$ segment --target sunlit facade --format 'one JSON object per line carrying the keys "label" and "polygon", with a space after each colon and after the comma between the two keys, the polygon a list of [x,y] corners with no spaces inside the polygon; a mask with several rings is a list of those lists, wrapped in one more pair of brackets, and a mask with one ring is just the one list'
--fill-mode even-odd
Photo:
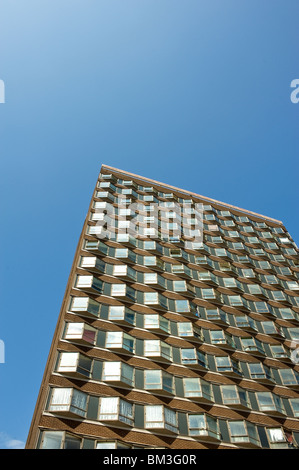
{"label": "sunlit facade", "polygon": [[299,359],[295,351],[299,341],[299,259],[296,245],[282,222],[149,179],[103,165],[99,175],[79,241],[60,313],[27,441],[26,448],[145,449],[297,448],[299,444]]}

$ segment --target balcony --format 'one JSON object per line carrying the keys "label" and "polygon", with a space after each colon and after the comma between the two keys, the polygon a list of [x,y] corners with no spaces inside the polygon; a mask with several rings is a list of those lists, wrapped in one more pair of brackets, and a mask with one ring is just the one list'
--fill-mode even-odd
{"label": "balcony", "polygon": [[137,257],[135,253],[128,248],[116,248],[114,253],[114,257],[126,263],[136,264]]}
{"label": "balcony", "polygon": [[151,314],[147,314],[143,316],[144,320],[144,328],[153,332],[160,334],[168,335],[170,332],[170,322],[162,316],[158,314],[150,315]]}
{"label": "balcony", "polygon": [[102,274],[105,272],[105,268],[106,264],[100,259],[94,256],[88,256],[86,257],[81,257],[79,264],[79,267],[88,271],[93,272],[97,274]]}
{"label": "balcony", "polygon": [[179,276],[186,279],[190,279],[191,277],[191,270],[186,266],[182,264],[177,265],[175,264],[171,264],[172,274]]}
{"label": "balcony", "polygon": [[134,387],[134,368],[125,363],[121,362],[104,362],[103,364],[102,381],[107,383],[107,384],[119,387],[130,388]]}
{"label": "balcony", "polygon": [[157,271],[164,271],[165,267],[165,263],[155,256],[146,256],[144,257],[143,258],[143,266],[145,266]]}
{"label": "balcony", "polygon": [[116,236],[116,242],[121,244],[129,248],[133,248],[133,250],[136,246],[137,245],[136,238],[132,237],[130,234],[126,233],[117,233]]}
{"label": "balcony", "polygon": [[169,256],[176,260],[184,262],[188,262],[189,261],[189,257],[187,253],[184,250],[180,249],[170,249],[169,252]]}
{"label": "balcony", "polygon": [[204,413],[200,414],[192,415],[190,414],[188,415],[189,435],[196,438],[200,440],[212,442],[218,442],[222,439],[219,431],[218,424],[217,420],[215,418]]}
{"label": "balcony", "polygon": [[63,417],[76,418],[80,417],[85,418],[87,410],[88,395],[76,389],[72,388],[54,388],[51,390],[50,403],[49,401],[48,411],[62,416]]}
{"label": "balcony", "polygon": [[219,292],[212,288],[210,289],[206,289],[202,288],[201,291],[201,297],[202,299],[212,303],[219,304],[223,304],[223,301],[222,296]]}
{"label": "balcony", "polygon": [[185,300],[179,299],[180,300],[175,300],[175,312],[183,314],[185,316],[189,316],[195,317],[193,316],[198,316],[198,309],[197,305],[190,301],[189,300]]}
{"label": "balcony", "polygon": [[168,303],[167,298],[160,294],[161,293],[153,292],[144,292],[144,305],[151,307],[151,308],[159,310],[166,311],[168,310]]}
{"label": "balcony", "polygon": [[145,405],[145,429],[150,430],[156,432],[174,435],[178,435],[178,430],[177,413],[169,408],[168,408],[163,405]]}
{"label": "balcony", "polygon": [[225,349],[232,350],[236,349],[236,346],[232,336],[222,330],[210,330],[210,332],[211,344],[212,344],[221,348]]}
{"label": "balcony", "polygon": [[106,332],[106,336],[105,347],[106,348],[121,354],[134,354],[135,350],[135,339],[131,336],[122,331]]}
{"label": "balcony", "polygon": [[258,331],[256,326],[256,322],[253,319],[246,315],[242,316],[240,315],[233,317],[235,318],[235,322],[237,327],[249,332],[254,333]]}
{"label": "balcony", "polygon": [[84,247],[84,249],[96,255],[97,256],[104,257],[102,256],[107,256],[108,252],[108,246],[99,240],[97,241],[85,240]]}
{"label": "balcony", "polygon": [[101,305],[99,303],[88,297],[72,297],[69,310],[73,313],[90,318],[96,318],[99,316],[100,310]]}
{"label": "balcony", "polygon": [[212,273],[209,271],[198,271],[198,280],[206,284],[213,286],[217,286],[219,285],[217,277]]}
{"label": "balcony", "polygon": [[269,392],[256,392],[256,396],[259,408],[259,410],[268,414],[272,416],[282,417],[286,415],[282,400],[279,396]]}
{"label": "balcony", "polygon": [[83,291],[91,294],[100,295],[103,291],[103,282],[97,278],[91,275],[77,275],[76,278],[74,287]]}
{"label": "balcony", "polygon": [[191,368],[192,369],[205,370],[207,367],[207,359],[205,354],[199,351],[195,348],[181,348],[181,364],[182,364]]}
{"label": "balcony", "polygon": [[134,311],[125,306],[109,306],[108,319],[108,320],[124,326],[130,326],[135,325],[135,323],[136,315]]}
{"label": "balcony", "polygon": [[143,249],[152,253],[152,254],[159,255],[163,255],[163,249],[161,245],[155,241],[153,240],[146,240],[144,241],[143,242]]}
{"label": "balcony", "polygon": [[173,291],[178,293],[186,297],[191,297],[191,298],[195,297],[195,288],[191,285],[186,282],[187,281],[181,280],[179,281],[173,281]]}
{"label": "balcony", "polygon": [[124,400],[119,397],[100,397],[99,421],[122,427],[129,427],[133,426],[134,422],[134,409],[132,404]]}
{"label": "balcony", "polygon": [[114,202],[114,196],[108,191],[96,191],[95,198],[100,199],[103,201],[106,201],[112,203]]}
{"label": "balcony", "polygon": [[260,441],[258,435],[256,426],[244,420],[239,421],[228,421],[228,425],[230,434],[230,439],[232,443],[238,444],[242,447],[253,448],[257,448],[261,446]]}
{"label": "balcony", "polygon": [[111,291],[110,295],[114,298],[121,301],[130,303],[134,303],[136,299],[136,291],[132,288],[129,286],[125,284],[111,284]]}
{"label": "balcony", "polygon": [[248,366],[249,371],[251,379],[256,380],[262,383],[267,384],[271,384],[275,383],[273,376],[270,369],[266,366],[261,363],[257,362],[259,363],[249,363]]}
{"label": "balcony", "polygon": [[164,278],[156,272],[152,273],[143,273],[143,283],[152,287],[158,290],[165,290],[166,288],[166,279]]}
{"label": "balcony", "polygon": [[223,404],[228,406],[233,409],[242,410],[246,411],[251,407],[247,391],[242,389],[242,388],[235,385],[221,385],[220,389],[221,389],[222,400]]}
{"label": "balcony", "polygon": [[178,322],[177,324],[178,336],[179,336],[188,340],[189,342],[189,340],[197,342],[203,342],[204,340],[203,336],[202,331],[199,327],[195,326],[190,322]]}
{"label": "balcony", "polygon": [[249,312],[250,310],[249,304],[248,304],[247,300],[240,296],[241,295],[237,295],[235,296],[228,296],[229,306],[230,304],[230,306],[242,311]]}
{"label": "balcony", "polygon": [[234,265],[229,262],[225,261],[220,261],[216,264],[218,265],[218,270],[227,274],[233,275],[236,274],[236,275],[238,274],[238,270],[237,269]]}
{"label": "balcony", "polygon": [[233,359],[229,356],[216,356],[215,359],[216,366],[217,372],[219,372],[229,376],[236,377],[240,377],[243,375],[242,374],[238,361],[237,361]]}
{"label": "balcony", "polygon": [[184,397],[190,399],[199,403],[213,404],[214,400],[212,388],[211,384],[200,378],[183,378],[184,393]]}
{"label": "balcony", "polygon": [[229,325],[227,314],[220,309],[216,308],[214,309],[205,309],[205,318],[210,321],[221,326],[224,326]]}
{"label": "balcony", "polygon": [[165,343],[165,342],[158,340],[145,340],[144,343],[144,356],[151,359],[156,360],[163,362],[172,362],[172,347]]}
{"label": "balcony", "polygon": [[244,351],[255,356],[265,356],[265,351],[263,346],[261,342],[255,338],[250,337],[248,338],[241,338],[241,342],[243,351]]}
{"label": "balcony", "polygon": [[92,361],[89,357],[77,352],[60,352],[58,362],[55,370],[59,373],[75,378],[82,379],[82,378],[86,379],[90,378],[91,371]]}
{"label": "balcony", "polygon": [[174,379],[172,375],[164,371],[160,370],[144,370],[145,386],[145,390],[149,390],[153,393],[157,392],[162,395],[169,396],[174,395]]}
{"label": "balcony", "polygon": [[96,339],[97,330],[89,325],[85,323],[73,322],[71,323],[67,322],[66,325],[63,337],[66,340],[86,346],[94,346]]}
{"label": "balcony", "polygon": [[123,280],[134,283],[135,281],[136,283],[137,275],[136,271],[129,266],[127,265],[113,265],[113,276],[114,276],[122,280]]}
{"label": "balcony", "polygon": [[196,256],[195,258],[195,262],[196,264],[206,268],[209,269],[209,268],[212,269],[214,268],[214,264],[212,260],[209,257],[205,256]]}
{"label": "balcony", "polygon": [[232,277],[228,277],[230,278],[224,278],[222,279],[223,283],[223,286],[227,289],[231,290],[238,293],[243,293],[244,291],[244,289],[242,285],[239,281]]}

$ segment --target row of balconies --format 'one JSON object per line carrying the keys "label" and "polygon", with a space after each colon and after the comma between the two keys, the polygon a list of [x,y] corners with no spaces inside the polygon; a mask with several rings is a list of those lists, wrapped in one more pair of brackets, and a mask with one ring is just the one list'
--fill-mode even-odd
{"label": "row of balconies", "polygon": [[[235,340],[237,337],[232,335],[221,329],[215,329],[201,328],[189,322],[171,322],[162,316],[157,314],[151,315],[141,315],[142,322],[138,322],[140,327],[157,334],[177,336],[192,342],[201,343],[205,343],[217,346],[223,349],[232,350],[239,349],[252,355],[257,356],[266,356],[270,354],[266,351],[263,342],[253,337],[238,337],[238,348]],[[99,330],[83,322],[68,322],[62,338],[72,342],[88,346],[94,346],[97,342],[97,337]],[[106,343],[101,345],[107,348],[135,353],[135,338],[119,331],[113,333],[106,332],[107,338]],[[118,324],[132,326],[136,324],[136,313],[127,308],[117,306],[109,308],[109,320]],[[291,351],[281,344],[270,344],[269,347],[273,358],[291,362]],[[261,322],[264,334],[280,339],[284,337],[283,332],[271,321],[269,322]],[[240,317],[235,318],[240,321],[236,324],[240,328],[247,329],[251,328],[252,332],[258,332],[254,321],[248,322],[248,318]]]}
{"label": "row of balconies", "polygon": [[[92,403],[93,409],[91,415],[93,420],[101,422],[109,426],[114,426],[122,428],[141,428],[158,434],[190,436],[200,440],[215,442],[222,439],[218,418],[207,413],[194,413],[178,412],[165,405],[137,405],[120,397],[95,397],[76,389],[70,388],[51,388],[47,406],[45,411],[59,416],[78,419],[85,419],[89,411],[89,404]],[[245,419],[243,420],[228,420],[227,423],[231,442],[240,444],[260,447],[261,445],[256,426]],[[284,416],[285,412],[281,399],[276,395],[266,392],[256,392],[256,398],[261,412],[276,416]],[[247,400],[246,392],[235,386],[222,386],[221,391],[224,404],[233,408],[249,410],[250,406]],[[202,393],[201,385],[198,392]],[[276,432],[276,442],[278,441]]]}
{"label": "row of balconies", "polygon": [[[271,385],[280,384],[297,390],[299,387],[299,376],[298,372],[290,367],[277,368],[273,368],[268,367],[261,362],[246,362],[237,360],[228,355],[215,355],[207,354],[194,348],[173,348],[166,343],[160,340],[145,340],[141,345],[138,357],[144,357],[154,362],[165,364],[173,364],[187,367],[195,371],[204,372],[208,371],[226,376],[235,379],[248,378],[266,384]],[[106,382],[102,373],[99,377],[99,367],[108,368],[109,374],[111,362],[105,363],[77,352],[60,352],[55,371],[73,378],[89,379],[91,378]],[[129,370],[131,379],[122,380],[120,375],[117,379],[113,379],[111,383],[117,386],[127,386],[132,387],[134,383],[134,368],[122,362],[116,362],[121,369],[123,363]],[[114,352],[122,354],[134,345],[123,335],[124,341],[117,344],[114,342],[115,349]],[[109,350],[113,350],[112,346]]]}
{"label": "row of balconies", "polygon": [[[198,316],[198,308],[196,304],[191,301],[184,299],[173,300],[156,291],[146,292],[133,288],[127,283],[114,283],[104,282],[93,275],[76,275],[74,287],[86,293],[96,295],[106,295],[127,303],[138,303],[159,310],[165,311],[169,310]],[[270,317],[274,316],[271,305],[264,300],[269,300],[275,302],[280,303],[284,306],[292,306],[291,300],[288,295],[281,291],[269,291],[269,297],[261,295],[253,294],[253,296],[262,299],[258,301],[249,300],[236,293],[232,295],[221,293],[215,288],[194,288],[183,281],[172,281],[172,288],[174,292],[183,296],[204,300],[217,306],[224,306],[235,308],[246,313],[253,311],[263,314]],[[134,282],[133,275],[127,267],[120,266],[116,268],[114,276],[119,277],[124,281]],[[144,284],[156,288],[156,283],[163,291],[163,285],[159,285],[159,278],[154,279],[154,275],[149,283]],[[262,289],[257,285],[252,285],[256,291],[262,292]],[[151,277],[152,276],[148,276],[148,281]]]}

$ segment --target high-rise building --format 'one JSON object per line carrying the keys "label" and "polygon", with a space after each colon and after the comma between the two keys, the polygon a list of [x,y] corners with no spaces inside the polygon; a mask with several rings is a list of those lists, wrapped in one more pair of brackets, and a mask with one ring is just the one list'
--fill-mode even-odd
{"label": "high-rise building", "polygon": [[299,343],[299,260],[297,246],[281,221],[264,216],[156,181],[103,165],[93,194],[75,255],[25,448],[104,449],[146,448],[153,449],[297,448],[299,443],[299,360],[297,347]]}

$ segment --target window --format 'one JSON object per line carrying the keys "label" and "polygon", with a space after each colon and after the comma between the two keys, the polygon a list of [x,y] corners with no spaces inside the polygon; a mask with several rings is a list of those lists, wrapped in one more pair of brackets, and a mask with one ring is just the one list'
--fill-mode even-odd
{"label": "window", "polygon": [[189,285],[186,281],[182,280],[180,281],[173,281],[173,289],[174,291],[186,296],[192,296],[192,298],[195,294],[195,290],[193,286]]}
{"label": "window", "polygon": [[273,382],[274,380],[270,369],[266,366],[260,363],[249,363],[248,366],[249,371],[251,379],[255,379],[268,382],[268,381]]}
{"label": "window", "polygon": [[222,298],[221,294],[214,289],[212,288],[209,289],[203,288],[202,287],[201,292],[202,299],[207,300],[216,301],[222,303]]}
{"label": "window", "polygon": [[237,443],[246,445],[247,444],[251,444],[255,446],[260,446],[260,442],[258,436],[256,426],[246,421],[228,421],[228,425],[232,443]]}
{"label": "window", "polygon": [[249,403],[248,394],[246,391],[239,387],[235,385],[221,385],[221,391],[223,404],[234,407],[243,407],[247,408],[249,407]]}
{"label": "window", "polygon": [[250,337],[248,338],[241,338],[241,342],[243,350],[246,352],[254,354],[263,355],[265,354],[264,348],[261,342],[255,338]]}
{"label": "window", "polygon": [[267,302],[253,302],[254,307],[256,312],[259,313],[269,314],[273,314],[271,306],[266,303]]}
{"label": "window", "polygon": [[199,437],[207,437],[211,438],[215,440],[220,440],[220,434],[218,428],[218,423],[216,419],[206,414],[198,414],[192,415],[188,415],[189,433],[190,436]]}
{"label": "window", "polygon": [[178,429],[177,416],[176,412],[168,408],[163,405],[146,405],[145,408],[145,429],[155,429],[160,431],[164,431],[169,433],[178,434]]}
{"label": "window", "polygon": [[105,347],[109,349],[115,349],[120,351],[134,353],[135,347],[135,341],[133,337],[121,331],[114,331],[112,332],[107,332],[106,335],[106,342]]}
{"label": "window", "polygon": [[111,284],[111,296],[114,297],[118,298],[124,301],[133,302],[135,301],[136,291],[132,288],[129,286],[125,284]]}
{"label": "window", "polygon": [[78,377],[86,378],[90,377],[92,364],[92,360],[88,357],[80,353],[74,352],[60,352],[57,366],[56,371],[61,373]]}
{"label": "window", "polygon": [[210,330],[210,333],[211,343],[215,345],[226,346],[231,348],[235,348],[236,346],[232,337],[232,336],[222,330]]}
{"label": "window", "polygon": [[175,300],[175,311],[179,313],[191,313],[195,315],[197,315],[197,306],[191,302],[187,300]]}
{"label": "window", "polygon": [[242,375],[240,370],[239,363],[233,359],[228,356],[217,356],[215,357],[216,367],[218,372],[229,373],[237,374],[238,375]]}
{"label": "window", "polygon": [[134,325],[135,325],[135,314],[132,310],[127,307],[123,306],[109,306],[109,310],[108,317],[109,320],[125,324]]}
{"label": "window", "polygon": [[127,265],[113,265],[113,276],[119,277],[119,278],[127,280],[132,282],[136,281],[137,275],[136,271],[129,266]]}
{"label": "window", "polygon": [[279,373],[281,378],[282,384],[287,386],[289,385],[293,385],[297,386],[299,383],[299,374],[295,371],[289,368],[284,368],[286,369],[278,369]]}
{"label": "window", "polygon": [[51,412],[58,413],[66,415],[75,416],[86,417],[88,395],[78,390],[71,388],[53,388],[51,392],[51,396],[49,405],[48,410]]}
{"label": "window", "polygon": [[270,345],[272,356],[277,359],[281,359],[286,358],[286,359],[290,358],[290,356],[285,349],[283,345],[279,344],[275,345]]}
{"label": "window", "polygon": [[203,337],[202,332],[200,328],[195,326],[190,322],[178,322],[177,325],[178,331],[178,335],[181,337],[188,337],[200,340],[203,340]]}
{"label": "window", "polygon": [[134,421],[133,408],[132,404],[118,397],[104,397],[100,399],[99,421],[117,422],[120,424],[125,425],[132,426]]}
{"label": "window", "polygon": [[161,360],[172,361],[172,350],[171,346],[170,346],[164,342],[159,340],[145,340],[144,343],[144,356],[147,357],[155,357]]}
{"label": "window", "polygon": [[62,431],[43,431],[42,438],[40,448],[43,449],[80,449],[81,445],[81,439],[69,434]]}
{"label": "window", "polygon": [[172,375],[164,371],[160,370],[144,370],[145,384],[145,390],[157,390],[161,392],[165,392],[168,394],[174,394],[174,384],[173,386],[174,379]]}
{"label": "window", "polygon": [[215,309],[205,309],[206,317],[207,320],[214,322],[218,322],[221,324],[228,324],[228,318],[226,313],[221,310],[217,308]]}
{"label": "window", "polygon": [[167,298],[160,294],[161,293],[153,292],[144,292],[144,304],[150,306],[152,306],[157,309],[166,310],[168,309],[168,305]]}
{"label": "window", "polygon": [[274,412],[274,414],[285,414],[283,403],[281,399],[278,395],[273,394],[269,392],[256,392],[256,395],[260,411],[267,412]]}
{"label": "window", "polygon": [[144,273],[143,276],[143,283],[145,284],[154,286],[155,288],[165,290],[166,288],[166,282],[165,278],[164,278],[157,273]]}
{"label": "window", "polygon": [[80,267],[87,270],[91,271],[95,271],[97,273],[104,273],[105,271],[105,264],[100,258],[93,256],[87,256],[85,257],[81,257],[80,262]]}
{"label": "window", "polygon": [[144,328],[146,329],[155,330],[159,332],[165,333],[169,333],[170,329],[170,325],[169,320],[166,319],[160,315],[156,314],[152,315],[144,315]]}
{"label": "window", "polygon": [[268,428],[267,431],[268,438],[270,445],[271,448],[285,448],[289,447],[287,439],[285,434],[282,428]]}
{"label": "window", "polygon": [[198,378],[183,378],[184,394],[185,398],[191,398],[195,400],[206,402],[213,402],[214,400],[213,395],[212,388],[211,384],[202,379]]}
{"label": "window", "polygon": [[150,267],[157,270],[162,271],[164,270],[165,263],[155,256],[145,256],[143,259],[143,265],[146,266]]}
{"label": "window", "polygon": [[104,362],[103,365],[102,380],[105,382],[112,383],[117,385],[134,386],[134,368],[125,363],[119,362]]}
{"label": "window", "polygon": [[94,345],[95,343],[97,330],[85,323],[71,322],[73,323],[67,323],[65,329],[64,335],[64,339],[68,340],[82,344],[90,345]]}
{"label": "window", "polygon": [[235,316],[235,318],[236,326],[239,328],[243,328],[245,329],[257,331],[256,322],[250,317],[246,315],[242,316]]}
{"label": "window", "polygon": [[205,368],[207,367],[207,362],[205,354],[201,352],[194,348],[185,348],[181,349],[181,362],[183,365],[192,366],[197,366]]}
{"label": "window", "polygon": [[71,299],[70,310],[71,312],[78,313],[85,316],[92,317],[98,317],[100,310],[100,304],[92,299],[88,297],[74,297]]}
{"label": "window", "polygon": [[299,417],[299,398],[290,398],[289,401],[291,407],[293,412],[293,414],[295,417]]}

